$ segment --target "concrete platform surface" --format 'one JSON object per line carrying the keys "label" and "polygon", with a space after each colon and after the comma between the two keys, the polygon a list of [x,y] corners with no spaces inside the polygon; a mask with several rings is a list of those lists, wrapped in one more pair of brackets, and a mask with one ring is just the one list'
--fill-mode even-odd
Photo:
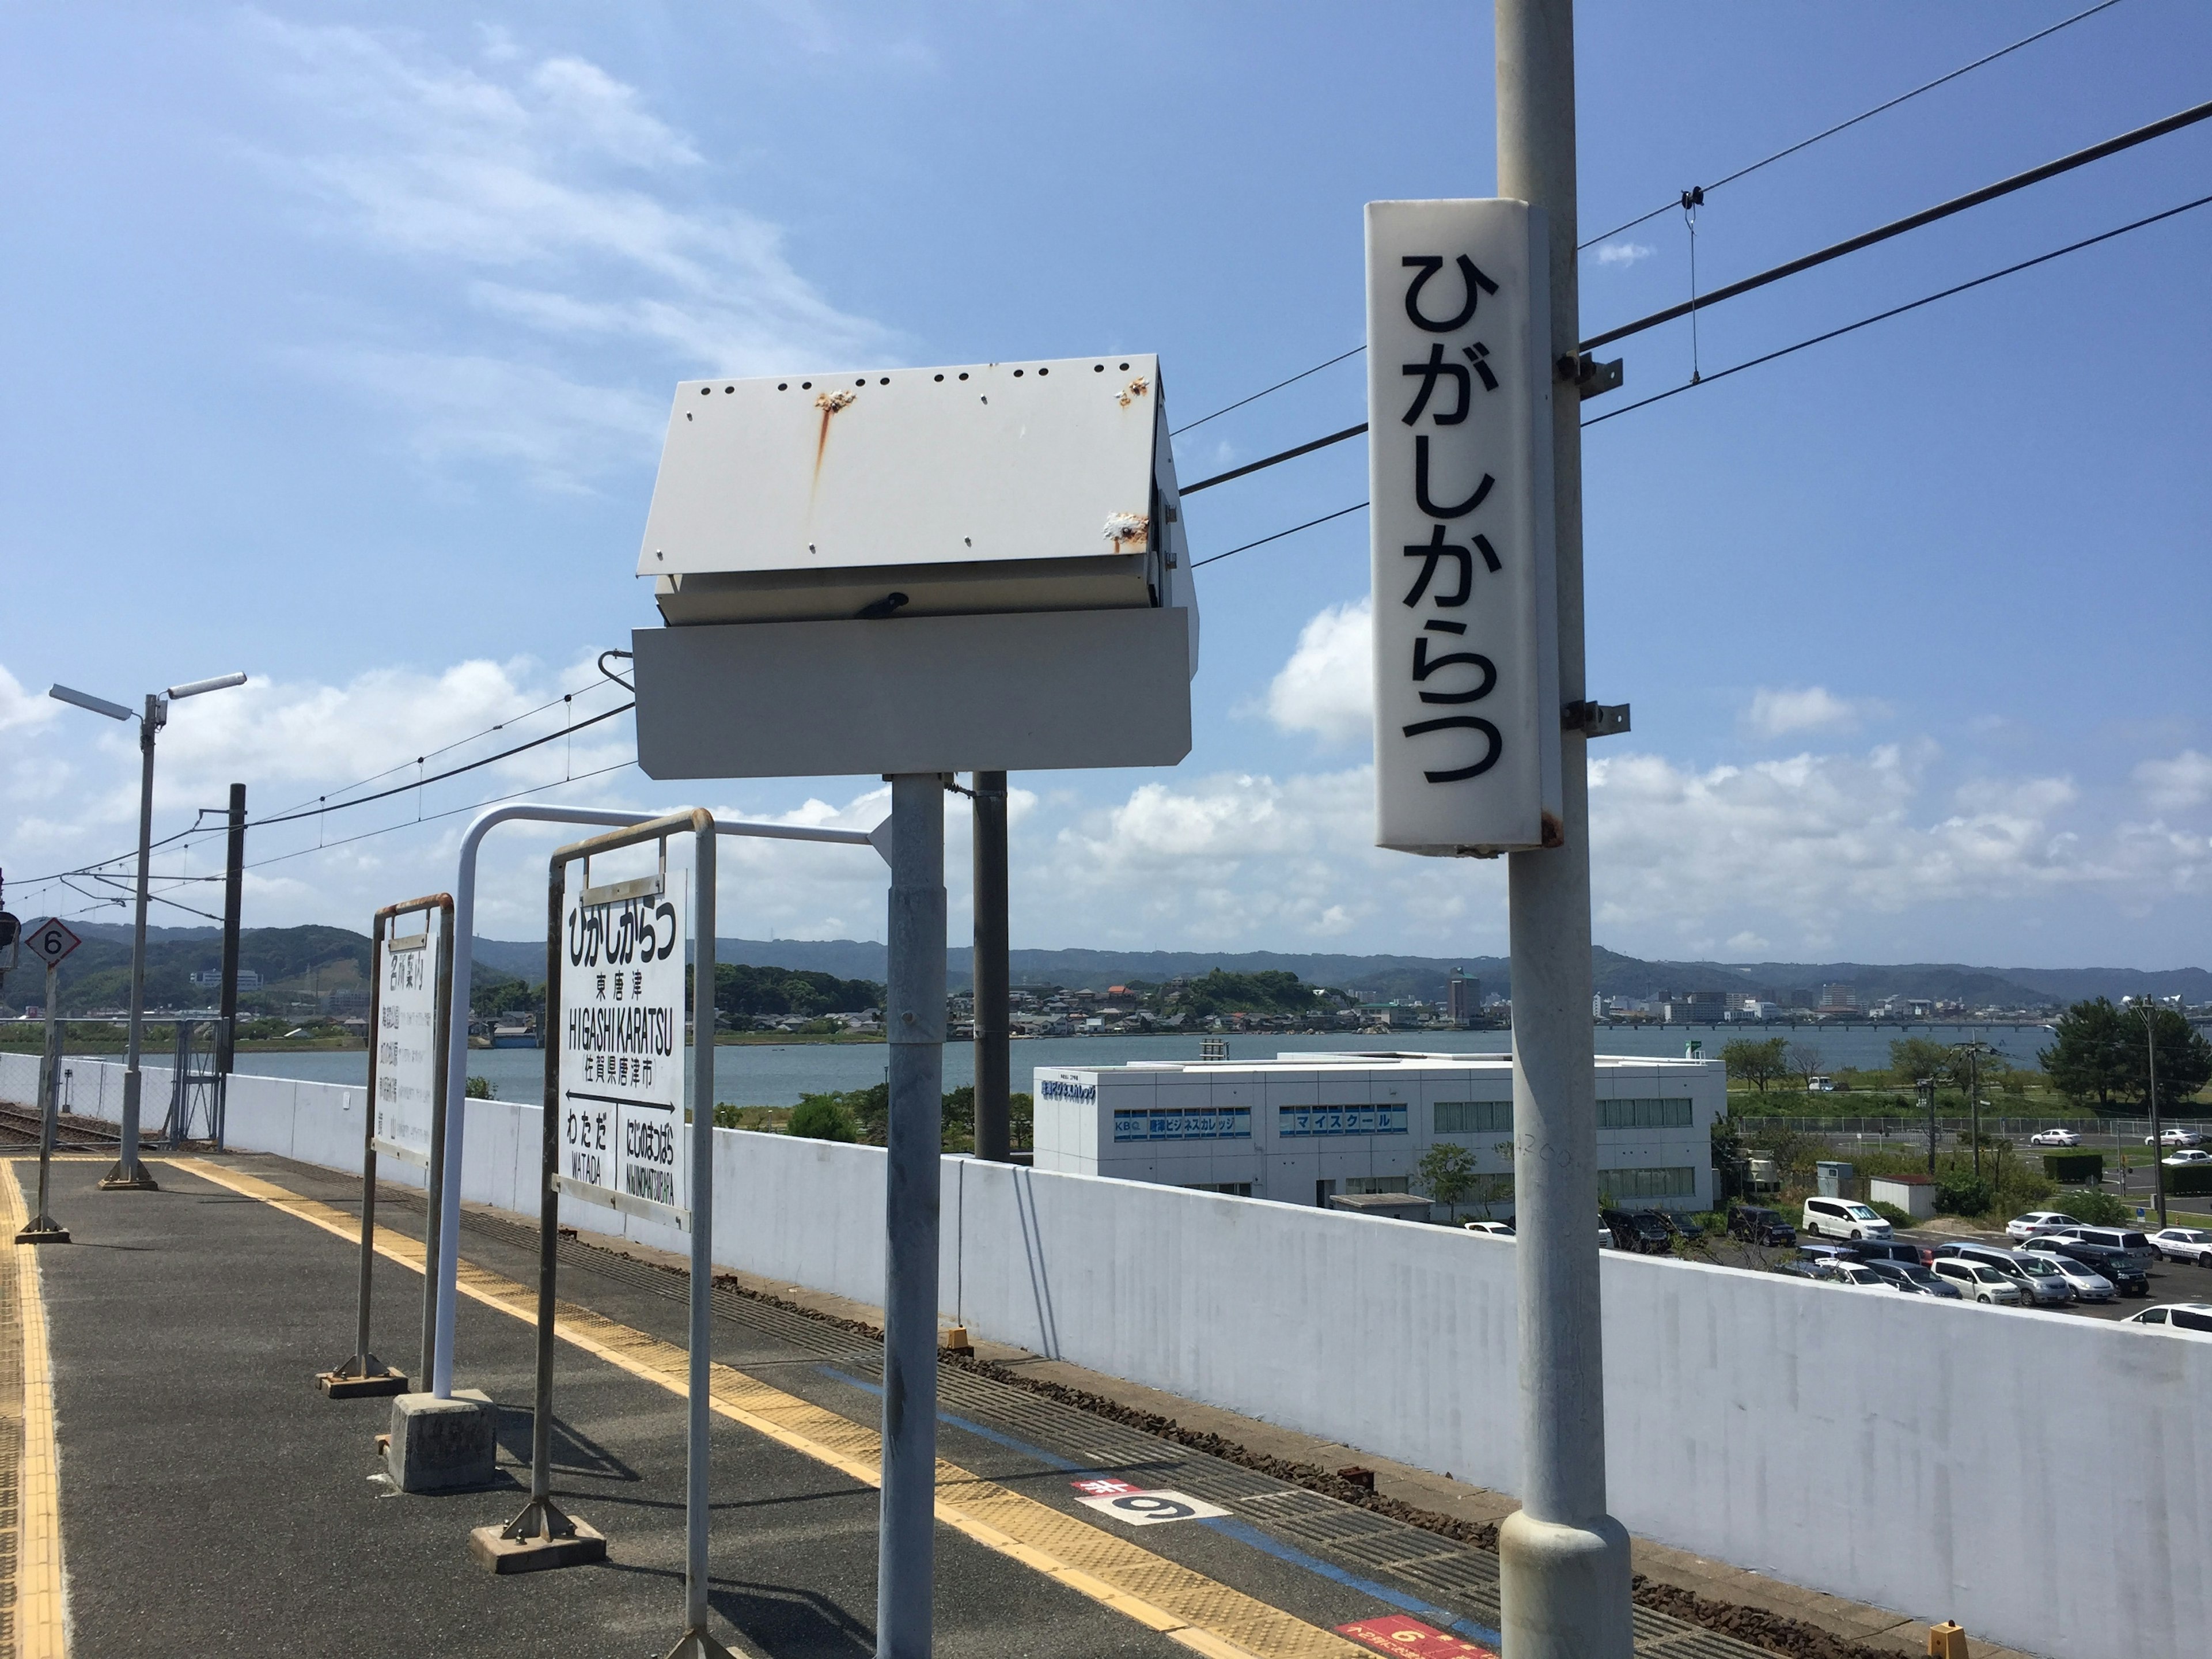
{"label": "concrete platform surface", "polygon": [[[57,1164],[54,1207],[77,1242],[38,1251],[31,1290],[51,1346],[70,1646],[81,1652],[501,1654],[657,1656],[677,1637],[682,1601],[684,1277],[665,1261],[563,1239],[553,1440],[555,1499],[607,1536],[605,1563],[497,1577],[471,1556],[471,1530],[506,1522],[524,1502],[531,1438],[536,1230],[489,1212],[465,1215],[455,1379],[495,1402],[498,1486],[471,1493],[401,1495],[382,1473],[374,1438],[390,1418],[390,1399],[329,1400],[313,1382],[353,1347],[359,1183],[274,1158],[161,1160],[159,1193],[98,1194],[92,1163]],[[1017,1384],[1024,1372],[1135,1403],[1149,1392],[1006,1350],[983,1350],[1011,1370],[942,1367],[936,1652],[952,1656],[1218,1654],[1322,1659],[1365,1651],[1334,1632],[1351,1622],[1403,1614],[1495,1644],[1496,1557],[1457,1540]],[[780,1302],[717,1289],[711,1600],[718,1639],[746,1655],[864,1656],[873,1651],[878,1344],[843,1323],[873,1310],[793,1305],[805,1292],[775,1285]],[[1638,1568],[1705,1598],[1784,1613],[1832,1638],[1838,1659],[1912,1650],[1897,1619],[1687,1558],[1668,1561],[1639,1545]],[[420,1195],[382,1192],[372,1345],[396,1367],[413,1370],[421,1320]],[[1142,1407],[1293,1462],[1376,1462],[1163,1395]],[[1760,1646],[1639,1607],[1638,1652],[1680,1659],[1741,1659],[1813,1648]],[[1087,1505],[1078,1481],[1182,1492],[1222,1513],[1146,1526]],[[1494,1521],[1510,1504],[1422,1472],[1382,1468],[1380,1489],[1443,1515]]]}

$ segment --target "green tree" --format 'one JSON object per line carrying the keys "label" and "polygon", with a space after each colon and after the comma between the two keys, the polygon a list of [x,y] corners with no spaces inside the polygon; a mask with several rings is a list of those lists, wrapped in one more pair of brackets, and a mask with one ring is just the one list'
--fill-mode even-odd
{"label": "green tree", "polygon": [[2143,1100],[2148,1109],[2149,1097],[2149,1048],[2155,1042],[2158,1103],[2160,1111],[2170,1111],[2197,1092],[2212,1077],[2212,1045],[2177,1010],[2160,1006],[2148,1015],[2140,1003],[2124,1011],[2123,1077],[2129,1091]]}
{"label": "green tree", "polygon": [[1824,1061],[1820,1050],[1812,1043],[1801,1041],[1788,1042],[1784,1051],[1785,1068],[1789,1073],[1798,1078],[1802,1085],[1809,1090],[1811,1077],[1824,1071]]}
{"label": "green tree", "polygon": [[1750,1083],[1763,1095],[1770,1084],[1789,1074],[1790,1068],[1786,1061],[1787,1040],[1778,1037],[1761,1042],[1747,1039],[1732,1040],[1723,1047],[1722,1056],[1729,1079]]}
{"label": "green tree", "polygon": [[1456,1220],[1456,1206],[1474,1184],[1477,1176],[1474,1155],[1469,1147],[1453,1143],[1439,1142],[1431,1145],[1418,1162],[1417,1173],[1422,1189],[1437,1201],[1446,1205],[1449,1217]]}
{"label": "green tree", "polygon": [[806,1094],[793,1110],[785,1132],[787,1135],[851,1144],[859,1139],[858,1132],[843,1096],[834,1094]]}
{"label": "green tree", "polygon": [[2139,1018],[2131,1031],[2127,1017],[2106,997],[2075,1003],[2057,1019],[2053,1043],[2039,1052],[2039,1059],[2045,1073],[2060,1091],[2076,1103],[2092,1103],[2100,1113],[2110,1110],[2115,1095],[2127,1093],[2131,1079],[2140,1090],[2145,1057],[2145,1042]]}
{"label": "green tree", "polygon": [[1943,1044],[1924,1037],[1909,1037],[1891,1042],[1889,1072],[1893,1081],[1906,1088],[1913,1087],[1922,1079],[1950,1078],[1954,1060],[1950,1050]]}

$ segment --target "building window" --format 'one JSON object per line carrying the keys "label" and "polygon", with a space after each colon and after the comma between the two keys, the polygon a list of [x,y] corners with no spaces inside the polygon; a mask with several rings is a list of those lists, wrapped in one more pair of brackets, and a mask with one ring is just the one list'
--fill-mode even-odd
{"label": "building window", "polygon": [[1342,1191],[1347,1194],[1406,1194],[1410,1192],[1409,1176],[1346,1177],[1341,1182]]}
{"label": "building window", "polygon": [[1219,1110],[1188,1109],[1116,1109],[1114,1114],[1114,1139],[1115,1142],[1175,1141],[1204,1139],[1250,1139],[1251,1133],[1249,1108],[1237,1108]]}
{"label": "building window", "polygon": [[1597,1103],[1598,1126],[1601,1129],[1677,1128],[1692,1126],[1692,1103],[1686,1097],[1665,1099],[1625,1099],[1601,1100]]}
{"label": "building window", "polygon": [[1252,1194],[1252,1182],[1189,1183],[1182,1189],[1229,1195],[1249,1197]]}
{"label": "building window", "polygon": [[1599,1173],[1599,1186],[1601,1201],[1656,1200],[1695,1196],[1695,1170],[1689,1166],[1601,1170]]}
{"label": "building window", "polygon": [[1439,1134],[1480,1133],[1510,1133],[1512,1130],[1512,1105],[1510,1100],[1497,1101],[1436,1102],[1433,1108],[1433,1133]]}
{"label": "building window", "polygon": [[1279,1107],[1278,1135],[1284,1138],[1328,1137],[1376,1134],[1404,1134],[1409,1133],[1408,1109],[1403,1103],[1376,1106],[1345,1106],[1304,1108]]}

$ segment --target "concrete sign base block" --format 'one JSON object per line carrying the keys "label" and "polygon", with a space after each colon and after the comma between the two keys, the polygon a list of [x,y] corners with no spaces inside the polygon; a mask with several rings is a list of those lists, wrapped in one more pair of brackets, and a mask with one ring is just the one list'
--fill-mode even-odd
{"label": "concrete sign base block", "polygon": [[663,1659],[736,1659],[734,1656],[713,1638],[702,1631],[693,1630],[686,1632]]}
{"label": "concrete sign base block", "polygon": [[316,1382],[319,1389],[332,1400],[400,1395],[410,1392],[410,1380],[403,1372],[382,1371],[363,1376],[327,1371],[317,1374]]}
{"label": "concrete sign base block", "polygon": [[67,1243],[70,1242],[70,1235],[68,1230],[56,1226],[41,1229],[27,1226],[15,1235],[14,1242],[19,1244]]}
{"label": "concrete sign base block", "polygon": [[470,1552],[479,1563],[495,1574],[515,1574],[605,1561],[607,1546],[604,1536],[585,1522],[570,1516],[573,1535],[556,1537],[507,1538],[501,1526],[490,1525],[471,1529]]}
{"label": "concrete sign base block", "polygon": [[481,1390],[458,1390],[447,1400],[426,1393],[404,1394],[393,1397],[390,1431],[385,1451],[387,1473],[398,1490],[410,1492],[441,1492],[488,1486],[495,1477],[496,1407]]}

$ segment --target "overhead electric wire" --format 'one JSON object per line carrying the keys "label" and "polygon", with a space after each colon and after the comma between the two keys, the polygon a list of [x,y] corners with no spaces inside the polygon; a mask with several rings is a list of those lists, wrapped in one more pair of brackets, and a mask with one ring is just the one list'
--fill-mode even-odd
{"label": "overhead electric wire", "polygon": [[1364,422],[1355,426],[1181,487],[1177,494],[1182,497],[1364,434],[1368,430],[1368,424]]}
{"label": "overhead electric wire", "polygon": [[1584,428],[1614,418],[1692,389],[1889,319],[2210,204],[2212,196],[2206,196],[1950,287],[1709,374],[1582,422]]}
{"label": "overhead electric wire", "polygon": [[1194,569],[1279,539],[1366,507],[1370,502],[1364,501],[1288,529],[1193,562],[1190,568]]}
{"label": "overhead electric wire", "polygon": [[1578,349],[1587,352],[1886,240],[2212,117],[2212,101],[2208,101],[1898,220],[1582,341]]}
{"label": "overhead electric wire", "polygon": [[[1706,194],[1954,80],[2119,3],[2119,0],[2101,0],[2096,4],[1797,142],[1684,195]],[[1582,252],[1683,204],[1678,197],[1577,246]]]}
{"label": "overhead electric wire", "polygon": [[635,760],[625,760],[592,771],[538,786],[531,786],[498,796],[429,814],[420,818],[383,826],[377,829],[247,863],[242,868],[253,869],[330,850],[377,836],[417,827],[421,824],[497,805],[524,796],[602,776],[637,764]]}
{"label": "overhead electric wire", "polygon": [[1182,426],[1170,430],[1170,436],[1177,435],[1294,383],[1336,363],[1359,354],[1366,349],[1364,343],[1313,367]]}

